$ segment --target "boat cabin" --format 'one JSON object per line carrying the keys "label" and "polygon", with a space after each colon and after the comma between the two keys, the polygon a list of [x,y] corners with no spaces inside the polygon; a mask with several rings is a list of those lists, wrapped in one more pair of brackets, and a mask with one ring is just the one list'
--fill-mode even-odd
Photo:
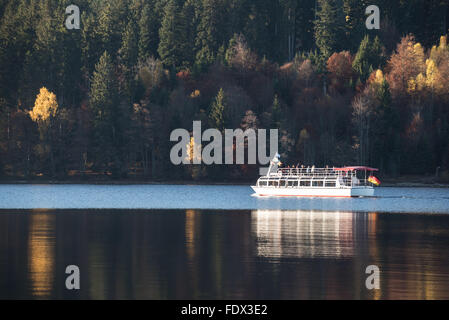
{"label": "boat cabin", "polygon": [[303,167],[289,168],[275,168],[278,170],[269,170],[268,174],[260,178],[257,182],[257,187],[290,188],[349,188],[361,186],[371,186],[371,182],[369,181],[367,176],[368,174],[379,170],[374,168],[359,166],[336,168],[335,167],[331,168],[327,167],[325,168]]}

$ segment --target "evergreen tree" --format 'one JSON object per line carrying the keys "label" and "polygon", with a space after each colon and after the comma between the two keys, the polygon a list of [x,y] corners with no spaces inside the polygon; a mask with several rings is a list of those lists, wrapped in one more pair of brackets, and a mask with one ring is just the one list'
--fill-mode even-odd
{"label": "evergreen tree", "polygon": [[[6,5],[4,14],[1,18],[0,29],[0,97],[4,97],[10,104],[16,104],[19,99],[18,94],[19,88],[24,84],[20,82],[26,56],[32,55],[35,30],[34,22],[36,18],[36,3],[27,3],[29,1],[21,0],[19,1],[11,1]],[[35,90],[28,92],[29,97],[28,101],[31,105]]]}
{"label": "evergreen tree", "polygon": [[159,32],[160,41],[159,45],[158,52],[165,66],[170,67],[173,69],[178,69],[188,64],[186,57],[189,54],[188,49],[189,47],[185,21],[183,18],[179,2],[179,0],[169,0],[165,9],[164,15],[161,28]]}
{"label": "evergreen tree", "polygon": [[225,9],[221,6],[221,2],[217,0],[203,0],[201,10],[199,23],[197,29],[197,34],[195,44],[197,49],[196,64],[202,69],[214,62],[220,46],[224,45],[227,38],[226,35],[226,31],[227,31],[223,22],[225,13]]}
{"label": "evergreen tree", "polygon": [[[281,55],[281,51],[278,45],[272,45],[279,42],[279,36],[277,39],[272,31],[272,27],[274,20],[271,15],[272,15],[273,6],[277,3],[270,0],[262,0],[255,2],[250,1],[248,2],[244,2],[245,6],[245,24],[243,32],[250,47],[255,49],[260,56],[266,56],[272,59],[276,59]],[[248,13],[252,18],[247,20]]]}
{"label": "evergreen tree", "polygon": [[374,70],[381,68],[384,62],[382,51],[382,46],[378,37],[376,36],[373,42],[367,34],[362,41],[353,62],[353,69],[359,74],[360,80],[364,82]]}
{"label": "evergreen tree", "polygon": [[121,85],[122,90],[127,97],[129,102],[131,103],[134,95],[135,85],[135,78],[138,55],[138,43],[136,26],[133,20],[130,20],[126,28],[123,33],[122,40],[122,45],[119,52],[121,75],[120,79]]}
{"label": "evergreen tree", "polygon": [[93,118],[93,126],[94,130],[93,134],[94,146],[93,146],[96,157],[96,163],[101,168],[107,168],[109,163],[117,157],[118,153],[118,148],[117,144],[119,132],[118,119],[119,116],[118,111],[119,100],[118,91],[118,86],[111,57],[105,50],[96,66],[91,80],[90,95],[90,108]]}
{"label": "evergreen tree", "polygon": [[315,21],[315,38],[316,44],[319,49],[322,56],[325,62],[334,52],[340,51],[344,47],[345,41],[345,18],[343,12],[343,8],[341,0],[318,0],[319,9],[316,13],[318,18]]}
{"label": "evergreen tree", "polygon": [[397,152],[400,148],[400,140],[399,133],[397,129],[400,125],[398,110],[393,106],[392,99],[388,82],[383,76],[381,71],[377,69],[375,81],[371,84],[376,100],[373,128],[373,164],[374,164],[387,174],[398,175],[399,163]]}
{"label": "evergreen tree", "polygon": [[315,0],[304,0],[299,2],[295,14],[296,22],[295,26],[296,40],[296,48],[301,51],[306,52],[310,50],[314,47],[314,26],[313,22],[315,17]]}
{"label": "evergreen tree", "polygon": [[87,81],[88,82],[97,62],[99,61],[102,52],[104,52],[100,34],[99,35],[96,19],[92,12],[86,13],[83,12],[81,19],[83,23],[83,28],[81,29],[82,65],[84,76]]}
{"label": "evergreen tree", "polygon": [[145,61],[148,57],[152,56],[156,57],[158,53],[157,51],[159,40],[159,34],[158,32],[160,23],[154,10],[154,7],[147,3],[145,3],[143,8],[139,22],[139,36],[138,55],[139,61]]}
{"label": "evergreen tree", "polygon": [[216,128],[220,130],[224,130],[226,126],[225,121],[226,102],[224,90],[221,87],[212,104],[210,113],[209,118],[211,122],[212,127]]}
{"label": "evergreen tree", "polygon": [[30,98],[33,96],[35,91],[44,84],[56,93],[61,104],[65,104],[65,99],[69,99],[72,103],[78,91],[67,83],[75,80],[74,76],[79,75],[69,63],[76,63],[77,59],[73,56],[80,52],[77,51],[78,43],[68,45],[70,39],[75,40],[77,39],[76,35],[70,35],[64,25],[59,23],[64,17],[64,10],[55,2],[46,0],[38,3],[36,7],[36,14],[39,18],[39,22],[35,27],[35,37],[32,49],[26,52],[23,64],[23,70],[20,74],[19,90],[19,96],[24,97],[20,99],[28,105],[32,102]]}
{"label": "evergreen tree", "polygon": [[194,64],[195,56],[195,39],[197,20],[195,12],[195,2],[198,0],[187,0],[182,7],[181,14],[183,30],[185,37],[185,50],[184,57],[185,61],[184,63],[184,67],[189,67]]}
{"label": "evergreen tree", "polygon": [[346,38],[345,49],[353,52],[357,49],[357,45],[359,44],[367,30],[365,24],[366,19],[365,10],[371,3],[369,3],[365,0],[343,0],[343,4],[346,24],[345,28],[346,30]]}
{"label": "evergreen tree", "polygon": [[126,27],[128,19],[128,1],[116,0],[110,0],[108,1],[100,2],[99,5],[100,6],[96,20],[97,25],[96,29],[101,40],[102,44],[102,49],[108,51],[114,60],[121,45],[121,38],[122,32]]}

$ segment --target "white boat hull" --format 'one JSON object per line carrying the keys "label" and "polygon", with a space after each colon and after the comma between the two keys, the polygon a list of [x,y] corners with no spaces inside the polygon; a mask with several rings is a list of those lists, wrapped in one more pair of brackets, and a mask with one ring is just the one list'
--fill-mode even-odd
{"label": "white boat hull", "polygon": [[372,197],[374,194],[374,188],[369,186],[346,188],[321,188],[323,187],[315,188],[296,188],[292,187],[288,188],[270,187],[262,187],[252,186],[252,188],[256,194],[260,196],[295,197],[362,197]]}

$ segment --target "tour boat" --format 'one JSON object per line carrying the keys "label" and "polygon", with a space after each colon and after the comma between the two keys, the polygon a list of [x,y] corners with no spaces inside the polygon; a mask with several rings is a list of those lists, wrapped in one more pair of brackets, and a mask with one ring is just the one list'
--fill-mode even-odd
{"label": "tour boat", "polygon": [[259,178],[256,185],[251,187],[258,196],[287,196],[310,197],[369,197],[374,195],[374,186],[379,186],[380,182],[373,174],[379,169],[362,166],[356,166],[336,168],[315,168],[315,166],[309,167],[279,168],[280,162],[280,157],[277,153],[271,162],[266,175]]}

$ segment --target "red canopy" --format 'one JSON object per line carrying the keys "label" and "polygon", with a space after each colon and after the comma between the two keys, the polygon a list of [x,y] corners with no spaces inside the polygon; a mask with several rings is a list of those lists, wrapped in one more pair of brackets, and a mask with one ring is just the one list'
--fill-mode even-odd
{"label": "red canopy", "polygon": [[379,171],[379,169],[375,168],[368,167],[362,166],[349,166],[351,167],[335,168],[333,169],[336,171],[346,171],[344,172],[353,171],[367,171],[371,172],[375,171]]}

